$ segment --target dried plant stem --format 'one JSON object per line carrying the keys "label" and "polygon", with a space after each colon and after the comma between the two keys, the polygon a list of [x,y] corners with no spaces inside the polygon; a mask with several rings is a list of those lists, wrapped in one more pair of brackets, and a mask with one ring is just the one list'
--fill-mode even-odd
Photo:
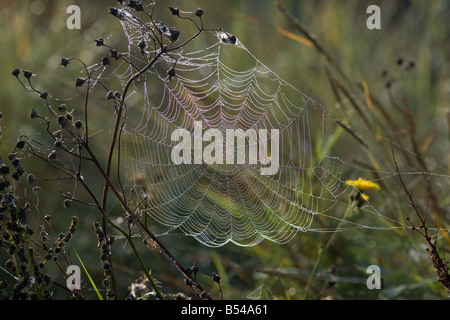
{"label": "dried plant stem", "polygon": [[345,79],[347,82],[352,83],[349,79],[345,74],[339,65],[332,57],[322,46],[317,40],[315,35],[309,31],[307,27],[297,18],[289,12],[281,5],[279,1],[275,1],[275,5],[280,12],[290,21],[313,45],[314,48],[322,55],[323,55],[326,60],[332,64],[344,80]]}
{"label": "dried plant stem", "polygon": [[[119,193],[117,189],[111,183],[110,178],[113,156],[118,142],[120,143],[119,139],[118,139],[122,122],[122,116],[124,112],[125,102],[126,95],[132,83],[150,68],[154,65],[154,63],[167,51],[167,45],[160,50],[144,68],[134,74],[127,82],[124,88],[117,112],[116,120],[107,159],[106,170],[105,172],[89,146],[86,146],[86,149],[92,158],[97,167],[102,174],[105,180],[103,191],[101,208],[104,213],[106,211],[106,207],[108,191],[111,190],[127,212],[132,215],[145,232],[158,246],[182,273],[186,277],[192,281],[193,285],[197,290],[196,294],[199,296],[205,291],[202,287],[186,270],[153,233],[149,231],[145,224],[141,222],[139,218],[135,216],[135,211],[130,208],[126,202],[124,195]],[[107,219],[106,215],[103,215],[103,221],[104,223]],[[196,34],[191,40],[195,38],[199,34]],[[154,289],[157,290],[155,285]]]}
{"label": "dried plant stem", "polygon": [[419,227],[412,226],[412,230],[419,232],[423,236],[425,240],[428,245],[427,251],[429,254],[434,266],[434,268],[438,276],[438,282],[441,283],[450,293],[450,276],[448,264],[440,255],[437,249],[436,243],[429,234],[429,229],[426,225],[426,215],[425,217],[421,214],[418,206],[416,205],[411,193],[406,186],[399,169],[395,156],[394,150],[391,144],[393,160],[396,168],[397,173],[403,189],[407,195],[410,201],[412,207],[421,224]]}

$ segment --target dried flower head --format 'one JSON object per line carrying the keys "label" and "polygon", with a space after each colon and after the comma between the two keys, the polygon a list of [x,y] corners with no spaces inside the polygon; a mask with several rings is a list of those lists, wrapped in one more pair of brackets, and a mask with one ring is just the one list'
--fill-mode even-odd
{"label": "dried flower head", "polygon": [[70,59],[62,57],[59,65],[63,67],[65,67],[69,64],[70,60]]}
{"label": "dried flower head", "polygon": [[179,8],[177,8],[169,7],[169,9],[172,14],[172,15],[179,16],[180,12]]}
{"label": "dried flower head", "polygon": [[77,77],[75,81],[76,88],[83,86],[84,82],[85,84],[86,79],[84,78]]}
{"label": "dried flower head", "polygon": [[197,8],[195,12],[194,11],[194,15],[201,18],[204,13],[204,10],[200,9],[202,8]]}
{"label": "dried flower head", "polygon": [[29,115],[31,119],[37,118],[38,116],[38,114],[36,110],[34,109],[33,108]]}
{"label": "dried flower head", "polygon": [[23,73],[25,78],[30,79],[33,75],[33,73],[32,72],[28,70],[24,70]]}
{"label": "dried flower head", "polygon": [[104,39],[102,38],[97,38],[99,39],[94,40],[96,44],[96,46],[103,46],[104,44]]}
{"label": "dried flower head", "polygon": [[11,73],[13,76],[18,77],[18,76],[20,73],[20,69],[17,69],[17,68],[13,70],[12,69]]}

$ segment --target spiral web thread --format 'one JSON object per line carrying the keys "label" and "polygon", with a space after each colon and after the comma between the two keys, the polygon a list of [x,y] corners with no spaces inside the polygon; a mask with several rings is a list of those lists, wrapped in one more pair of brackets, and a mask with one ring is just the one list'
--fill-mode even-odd
{"label": "spiral web thread", "polygon": [[[157,223],[157,235],[191,236],[207,246],[218,247],[230,242],[243,246],[255,245],[266,239],[279,243],[287,243],[298,233],[312,230],[312,222],[317,215],[341,221],[336,212],[344,212],[348,206],[349,186],[341,179],[343,160],[323,154],[321,161],[314,161],[315,141],[325,141],[329,130],[327,109],[286,82],[263,64],[237,39],[230,44],[224,44],[230,35],[225,32],[204,32],[203,37],[212,36],[213,41],[208,48],[190,52],[186,46],[161,58],[134,86],[134,90],[126,100],[128,105],[126,127],[122,141],[128,178],[132,181],[134,189],[141,191],[146,198],[145,212]],[[261,175],[261,164],[208,165],[204,164],[174,164],[170,153],[178,142],[171,141],[171,134],[177,129],[186,129],[193,135],[195,121],[201,121],[204,131],[215,127],[225,134],[225,129],[268,129],[278,129],[280,134],[279,169],[275,175]],[[144,66],[155,52],[148,52],[143,55],[136,49],[142,41],[150,43],[151,39],[131,14],[127,13],[120,21],[129,43],[129,59]],[[128,65],[125,73],[113,72],[123,85],[135,71]],[[382,216],[369,202],[363,211]],[[175,78],[168,77],[167,70],[173,66],[176,72]],[[361,224],[346,222],[351,227],[373,228]],[[136,95],[138,100],[143,97],[143,103],[130,104]],[[393,172],[378,172],[386,178],[393,176]],[[394,227],[405,227],[401,223],[390,221]]]}

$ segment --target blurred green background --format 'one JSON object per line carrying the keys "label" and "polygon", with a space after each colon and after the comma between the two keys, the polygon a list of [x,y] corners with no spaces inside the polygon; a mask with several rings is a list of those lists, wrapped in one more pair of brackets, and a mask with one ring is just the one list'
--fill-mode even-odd
{"label": "blurred green background", "polygon": [[[416,123],[416,136],[425,157],[438,164],[439,183],[443,185],[439,198],[441,205],[448,208],[449,126],[450,72],[449,68],[450,38],[450,1],[441,0],[425,1],[370,1],[381,7],[382,30],[370,30],[366,28],[368,1],[306,1],[280,0],[281,4],[308,27],[348,76],[356,82],[366,81],[371,93],[382,101],[389,101],[383,71],[398,75],[402,70],[397,64],[398,56],[415,63],[415,69],[404,75],[393,91],[405,97]],[[78,57],[90,66],[106,53],[95,47],[93,40],[99,37],[121,39],[122,31],[119,22],[107,13],[110,6],[117,6],[117,1],[68,1],[35,0],[0,2],[0,46],[2,61],[0,65],[1,129],[0,149],[2,160],[12,151],[19,135],[37,135],[35,124],[28,116],[32,108],[42,109],[41,101],[25,91],[10,73],[14,68],[29,69],[35,73],[37,86],[61,97],[73,97],[67,103],[80,103],[83,94],[74,90],[73,79],[81,73],[79,66],[63,69],[58,66],[61,57]],[[383,231],[357,229],[339,233],[322,260],[308,296],[313,299],[434,299],[447,297],[447,293],[437,281],[422,238],[413,232],[405,230]],[[287,245],[279,245],[265,241],[258,246],[247,248],[230,245],[215,249],[205,247],[188,237],[161,239],[182,264],[189,266],[196,262],[200,267],[199,280],[215,297],[219,297],[219,288],[210,278],[212,271],[222,275],[222,290],[226,299],[302,299],[307,281],[320,248],[330,238],[330,233],[300,233]],[[261,61],[286,81],[326,106],[335,107],[336,100],[325,72],[323,58],[312,48],[281,33],[280,29],[302,36],[269,0],[249,1],[228,0],[210,1],[202,0],[188,1],[157,1],[157,13],[164,22],[172,19],[167,7],[178,7],[184,11],[192,11],[199,7],[205,10],[204,21],[206,26],[214,28],[220,27],[232,33]],[[40,198],[40,212],[33,218],[37,227],[45,213],[54,216],[56,234],[67,229],[72,215],[80,216],[81,225],[70,245],[72,263],[77,263],[74,251],[78,253],[100,288],[102,272],[92,222],[99,219],[96,210],[77,205],[69,209],[62,209],[62,197],[55,191],[59,188],[65,192],[70,186],[44,181]],[[190,294],[180,274],[167,258],[156,250],[150,250],[142,246],[144,257],[155,278],[160,281],[163,292],[170,293],[181,291]],[[142,274],[127,243],[119,240],[112,248],[121,299],[128,297],[130,284]],[[114,118],[110,110],[106,110],[95,97],[91,123],[99,148],[108,146]],[[368,290],[365,284],[367,278],[366,267],[375,263],[382,268],[383,290]],[[69,30],[66,26],[66,8],[73,3],[81,7],[81,30]],[[398,221],[410,213],[407,201],[399,199],[402,193],[391,190],[391,197],[399,202],[393,215]],[[49,168],[38,166],[30,159],[24,161],[41,177],[52,177]],[[399,127],[408,130],[404,115],[393,112],[392,117]],[[399,142],[410,150],[407,139],[392,136],[387,132],[379,132],[384,136]],[[49,264],[50,273],[57,282],[65,283],[57,268]],[[447,234],[439,239],[439,247],[448,252],[449,238]],[[449,230],[449,213],[439,217],[438,223]],[[110,215],[119,217],[123,211],[112,203]],[[87,280],[83,278],[87,296],[96,299]],[[354,152],[348,144],[340,152],[351,158]],[[66,293],[55,287],[55,297],[66,298]],[[0,269],[0,279],[13,279]],[[24,197],[30,193],[29,187],[23,184]],[[0,252],[0,261],[4,261],[4,252]],[[381,159],[387,154],[376,154]],[[420,204],[426,206],[425,197]]]}

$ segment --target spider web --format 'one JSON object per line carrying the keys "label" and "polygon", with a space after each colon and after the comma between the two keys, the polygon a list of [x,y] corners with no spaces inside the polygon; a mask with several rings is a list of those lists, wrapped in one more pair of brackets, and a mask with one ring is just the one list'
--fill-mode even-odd
{"label": "spider web", "polygon": [[[339,136],[332,122],[334,113],[285,81],[256,58],[240,41],[224,31],[202,33],[209,44],[202,49],[191,49],[188,45],[164,55],[133,85],[133,92],[126,98],[127,106],[125,127],[122,143],[124,147],[123,156],[127,169],[126,175],[135,190],[139,190],[145,199],[145,213],[154,221],[158,236],[191,236],[207,246],[218,247],[230,242],[243,246],[255,245],[266,239],[279,243],[289,242],[298,232],[345,230],[349,228],[390,229],[406,227],[403,223],[384,215],[370,201],[361,209],[364,213],[386,221],[376,226],[341,218],[351,205],[348,200],[352,188],[345,183],[349,173],[363,176],[374,171],[343,162],[338,154],[331,156],[326,146]],[[202,123],[202,132],[215,128],[225,136],[226,130],[279,130],[279,167],[273,175],[261,175],[261,169],[268,166],[260,160],[255,164],[248,161],[238,164],[174,163],[170,154],[179,141],[172,141],[172,133],[178,129],[186,129],[194,140],[195,123]],[[123,10],[121,20],[122,27],[129,42],[127,57],[136,65],[146,65],[157,51],[137,49],[144,42],[150,49],[152,38],[139,21],[128,11]],[[378,181],[386,184],[397,174],[391,170],[382,170],[382,159],[377,170]],[[126,71],[120,74],[117,68],[113,74],[124,85],[136,70],[126,63]],[[166,72],[173,67],[176,75],[172,77]],[[374,138],[374,133],[366,129],[365,133]],[[313,226],[314,220],[319,220],[318,226]],[[247,151],[252,146],[248,140]]]}

